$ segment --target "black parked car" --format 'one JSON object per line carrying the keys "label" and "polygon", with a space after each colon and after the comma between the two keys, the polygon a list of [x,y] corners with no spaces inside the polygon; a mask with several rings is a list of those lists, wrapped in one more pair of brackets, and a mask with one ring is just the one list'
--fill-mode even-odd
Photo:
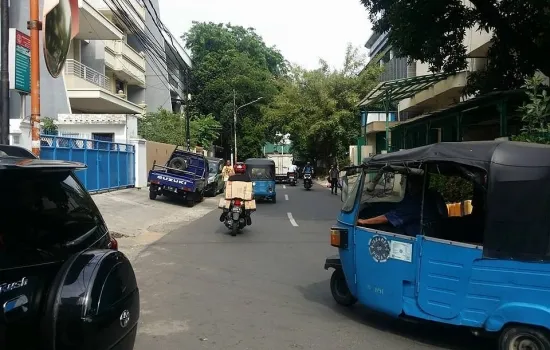
{"label": "black parked car", "polygon": [[111,236],[103,219],[92,199],[74,174],[75,170],[85,168],[81,163],[37,159],[29,152],[22,148],[4,145],[0,149],[0,349],[13,350],[73,350],[131,350],[134,346],[139,315],[139,293],[134,272],[129,260],[118,250],[118,242]]}

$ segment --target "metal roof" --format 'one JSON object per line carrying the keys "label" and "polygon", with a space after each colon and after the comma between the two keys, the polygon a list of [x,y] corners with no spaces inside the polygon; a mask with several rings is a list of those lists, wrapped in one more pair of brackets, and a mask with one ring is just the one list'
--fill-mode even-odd
{"label": "metal roof", "polygon": [[418,93],[455,74],[451,73],[436,73],[438,74],[433,74],[393,80],[381,82],[362,99],[357,106],[366,106],[385,101],[393,102],[412,97]]}

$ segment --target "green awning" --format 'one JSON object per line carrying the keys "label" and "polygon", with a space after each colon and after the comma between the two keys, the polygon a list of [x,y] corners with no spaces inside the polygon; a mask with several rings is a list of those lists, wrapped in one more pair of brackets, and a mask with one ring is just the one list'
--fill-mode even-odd
{"label": "green awning", "polygon": [[455,74],[451,73],[438,73],[413,77],[382,82],[380,83],[372,90],[359,102],[358,107],[371,105],[380,102],[390,103],[400,101],[404,99],[412,97],[418,93]]}

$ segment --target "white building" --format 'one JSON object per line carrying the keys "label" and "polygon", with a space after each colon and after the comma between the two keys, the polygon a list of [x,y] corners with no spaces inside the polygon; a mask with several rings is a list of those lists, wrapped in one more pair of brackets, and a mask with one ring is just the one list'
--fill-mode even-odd
{"label": "white building", "polygon": [[[155,23],[158,19],[154,18],[160,11],[157,0],[152,0],[147,6],[140,0],[79,0],[79,33],[72,41],[63,75],[56,79],[50,76],[42,59],[41,64],[41,115],[56,120],[60,136],[68,136],[106,140],[126,143],[129,139],[137,137],[137,118],[147,112],[156,111],[160,107],[179,112],[187,90],[191,60],[180,44],[169,34],[161,31]],[[30,97],[24,97],[26,103],[22,103],[19,93],[12,91],[10,95],[10,129],[11,139],[14,144],[23,143],[20,138],[25,138],[30,110]],[[28,35],[26,24],[29,14],[29,1],[10,1],[10,26]],[[151,50],[143,36],[158,44],[159,50]],[[129,27],[123,18],[130,18],[133,25]],[[123,4],[122,13],[114,4]]]}

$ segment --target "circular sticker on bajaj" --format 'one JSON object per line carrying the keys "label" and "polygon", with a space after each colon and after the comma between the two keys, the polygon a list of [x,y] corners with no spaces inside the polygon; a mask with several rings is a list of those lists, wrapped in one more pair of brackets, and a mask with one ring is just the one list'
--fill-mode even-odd
{"label": "circular sticker on bajaj", "polygon": [[371,256],[376,262],[381,263],[386,262],[390,256],[391,250],[390,243],[385,237],[381,236],[373,236],[369,242],[369,251]]}

